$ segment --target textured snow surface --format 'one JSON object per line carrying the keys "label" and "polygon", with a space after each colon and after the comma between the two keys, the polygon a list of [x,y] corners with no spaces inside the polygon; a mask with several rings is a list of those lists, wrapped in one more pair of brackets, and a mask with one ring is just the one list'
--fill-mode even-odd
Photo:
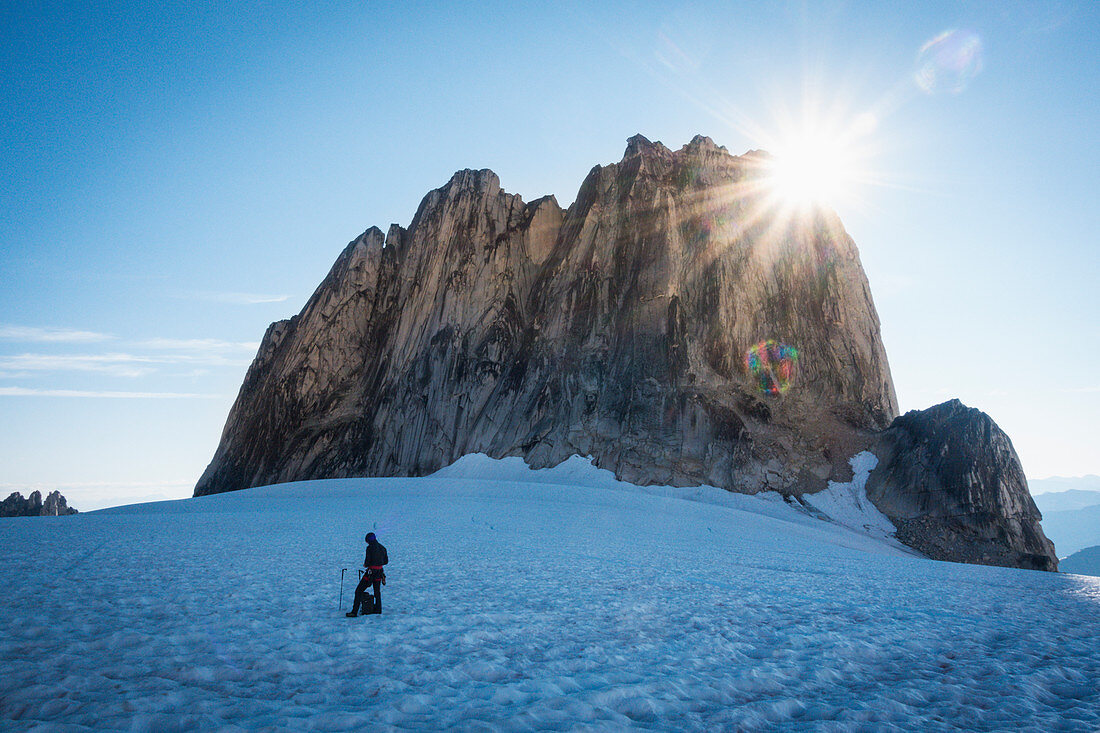
{"label": "textured snow surface", "polygon": [[[575,463],[577,487],[545,473],[525,476],[516,466],[474,457],[453,471],[467,478],[357,479],[291,484],[188,500],[131,506],[62,518],[23,518],[0,521],[0,728],[61,730],[348,729],[566,730],[638,728],[664,730],[1097,730],[1100,726],[1100,579],[934,562],[913,557],[892,544],[798,512],[780,501],[691,490],[625,487]],[[366,530],[375,530],[391,556],[381,615],[345,619]],[[341,608],[337,608],[341,567],[348,568]]]}

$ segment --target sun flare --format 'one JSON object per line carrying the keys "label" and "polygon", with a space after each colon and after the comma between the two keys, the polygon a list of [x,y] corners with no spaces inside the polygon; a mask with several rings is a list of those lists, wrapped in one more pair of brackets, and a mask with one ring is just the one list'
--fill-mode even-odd
{"label": "sun flare", "polygon": [[777,152],[770,170],[770,183],[776,195],[785,202],[793,204],[825,203],[842,191],[849,177],[845,169],[845,160],[837,150],[798,141],[787,149]]}
{"label": "sun flare", "polygon": [[859,115],[844,125],[833,124],[828,121],[804,121],[801,125],[784,130],[772,140],[770,147],[772,156],[766,175],[767,184],[775,203],[786,207],[801,208],[816,205],[837,205],[851,202],[858,192],[859,185],[867,178],[862,166],[867,158],[866,139],[876,125],[871,115]]}

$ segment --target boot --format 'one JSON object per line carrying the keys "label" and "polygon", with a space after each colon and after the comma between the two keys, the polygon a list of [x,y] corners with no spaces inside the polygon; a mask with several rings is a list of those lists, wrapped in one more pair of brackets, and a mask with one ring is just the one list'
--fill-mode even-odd
{"label": "boot", "polygon": [[380,598],[375,597],[373,605],[371,611],[368,612],[371,614],[382,614],[381,603]]}
{"label": "boot", "polygon": [[356,610],[352,610],[352,611],[345,613],[346,617],[356,617],[359,615],[357,611]]}

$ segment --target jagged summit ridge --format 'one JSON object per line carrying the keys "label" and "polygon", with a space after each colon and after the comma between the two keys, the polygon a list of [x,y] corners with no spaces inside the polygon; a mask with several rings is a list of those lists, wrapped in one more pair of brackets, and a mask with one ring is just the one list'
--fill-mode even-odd
{"label": "jagged summit ridge", "polygon": [[[373,226],[348,245],[300,314],[270,327],[227,421],[216,455],[195,489],[198,495],[296,479],[366,475],[425,475],[469,453],[522,457],[534,467],[553,466],[573,454],[589,455],[628,482],[682,485],[709,484],[749,493],[767,489],[800,495],[852,477],[847,461],[897,416],[897,404],[871,295],[856,248],[835,214],[822,210],[784,218],[762,188],[759,155],[734,156],[702,135],[675,151],[636,134],[618,163],[593,167],[566,211],[550,196],[526,203],[488,170],[463,170],[425,196],[407,229],[393,224],[385,235]],[[800,354],[792,388],[768,395],[744,365],[747,351],[764,342],[790,344]]]}

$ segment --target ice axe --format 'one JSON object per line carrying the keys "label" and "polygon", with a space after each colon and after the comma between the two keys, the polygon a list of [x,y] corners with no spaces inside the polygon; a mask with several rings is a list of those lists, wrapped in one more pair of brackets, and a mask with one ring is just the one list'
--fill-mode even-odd
{"label": "ice axe", "polygon": [[338,608],[342,608],[342,588],[343,584],[344,574],[346,572],[346,568],[342,568],[341,571],[340,589],[339,604]]}

